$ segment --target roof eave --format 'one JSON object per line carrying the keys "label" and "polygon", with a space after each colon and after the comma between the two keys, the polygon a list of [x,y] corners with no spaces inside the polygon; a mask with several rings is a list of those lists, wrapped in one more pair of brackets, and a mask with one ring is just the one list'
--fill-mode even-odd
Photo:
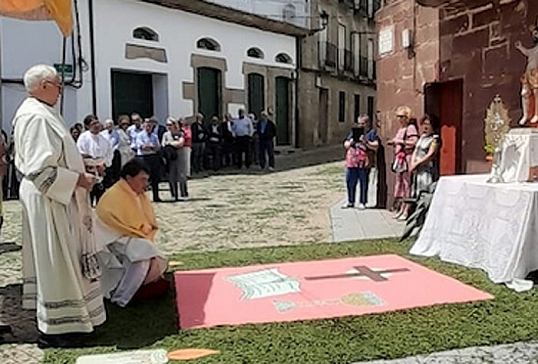
{"label": "roof eave", "polygon": [[[275,33],[298,37],[303,37],[308,35],[312,32],[307,28],[303,28],[284,22],[271,19],[258,15],[200,0],[195,1],[191,0],[138,0],[142,2],[162,6],[167,8],[179,10],[224,21]],[[239,15],[242,21],[238,24]]]}

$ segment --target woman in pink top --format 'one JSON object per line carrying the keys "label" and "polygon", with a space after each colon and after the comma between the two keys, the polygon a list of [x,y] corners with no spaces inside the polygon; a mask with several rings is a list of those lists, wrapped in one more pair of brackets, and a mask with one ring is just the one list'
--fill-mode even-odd
{"label": "woman in pink top", "polygon": [[180,118],[178,122],[179,129],[181,130],[184,141],[183,146],[178,151],[178,159],[181,161],[180,164],[181,165],[180,172],[181,181],[184,181],[184,185],[180,181],[180,200],[187,200],[188,198],[187,180],[191,175],[191,158],[192,136],[190,125],[185,118]]}
{"label": "woman in pink top", "polygon": [[399,208],[394,218],[401,220],[406,220],[408,216],[410,205],[403,200],[411,197],[411,176],[408,169],[411,165],[411,159],[414,149],[419,137],[416,122],[412,117],[411,109],[407,106],[400,106],[395,113],[400,126],[394,138],[387,143],[394,146],[395,159],[404,160],[403,165],[408,166],[402,171],[396,172],[396,180],[394,194],[395,198],[400,200]]}

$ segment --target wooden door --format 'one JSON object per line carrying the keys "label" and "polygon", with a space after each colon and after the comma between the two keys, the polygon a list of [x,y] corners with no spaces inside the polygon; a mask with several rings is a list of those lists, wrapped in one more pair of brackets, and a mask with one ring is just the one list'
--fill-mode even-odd
{"label": "wooden door", "polygon": [[328,132],[329,134],[328,127],[328,89],[319,88],[319,103],[318,108],[319,106],[318,115],[319,120],[318,123],[318,139],[322,144],[326,144],[328,140]]}
{"label": "wooden door", "polygon": [[451,175],[458,174],[463,172],[462,157],[462,119],[463,97],[463,80],[456,80],[447,82],[432,84],[426,88],[426,112],[432,114],[439,116],[441,126],[440,133],[442,144],[440,151],[439,162],[440,175]]}
{"label": "wooden door", "polygon": [[256,118],[260,119],[261,113],[265,108],[265,83],[264,76],[260,74],[254,73],[248,74],[248,107],[249,113],[255,114]]}
{"label": "wooden door", "polygon": [[214,115],[222,119],[221,110],[221,71],[217,69],[203,67],[197,69],[198,83],[198,112],[202,113],[207,123]]}
{"label": "wooden door", "polygon": [[152,116],[154,112],[153,97],[153,83],[151,74],[143,73],[133,73],[113,70],[111,71],[112,89],[112,113],[115,121],[120,114],[130,114],[134,112],[138,113],[143,117],[148,117]]}
{"label": "wooden door", "polygon": [[283,77],[276,77],[276,116],[277,138],[277,145],[289,145],[290,143],[290,107],[290,79]]}

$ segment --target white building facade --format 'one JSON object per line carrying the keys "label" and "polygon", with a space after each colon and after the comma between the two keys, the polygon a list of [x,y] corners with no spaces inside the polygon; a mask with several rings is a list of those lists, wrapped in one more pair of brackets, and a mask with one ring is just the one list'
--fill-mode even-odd
{"label": "white building facade", "polygon": [[[93,112],[102,120],[138,111],[144,118],[155,115],[162,123],[167,116],[190,116],[200,111],[208,118],[216,114],[220,119],[226,111],[235,114],[238,108],[244,108],[257,114],[263,109],[271,110],[280,124],[281,144],[291,144],[294,131],[295,103],[294,82],[297,56],[295,37],[237,24],[154,4],[131,0],[78,0],[76,8],[79,15],[81,50],[77,50],[78,34],[74,34],[74,49],[69,38],[65,53],[66,64],[73,66],[74,75],[66,74],[66,81],[76,81],[65,89],[62,109],[67,123],[71,125]],[[11,129],[10,123],[16,109],[26,95],[20,82],[25,70],[36,63],[62,64],[62,37],[53,22],[31,22],[0,18],[1,113],[3,127],[8,133]],[[79,75],[82,68],[82,83]]]}
{"label": "white building facade", "polygon": [[246,12],[270,18],[275,20],[288,22],[300,27],[309,28],[311,23],[310,18],[312,0],[206,0],[210,2],[240,10]]}

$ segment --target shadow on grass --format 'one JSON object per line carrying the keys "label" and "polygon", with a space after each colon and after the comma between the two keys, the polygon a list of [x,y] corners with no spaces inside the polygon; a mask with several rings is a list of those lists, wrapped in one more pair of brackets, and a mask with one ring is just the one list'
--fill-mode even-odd
{"label": "shadow on grass", "polygon": [[36,343],[39,337],[35,317],[35,310],[22,310],[22,284],[13,284],[0,288],[0,319],[11,327],[12,333],[3,336],[4,343],[15,343],[19,344],[26,343]]}
{"label": "shadow on grass", "polygon": [[175,297],[176,295],[174,287],[172,274],[167,274],[165,278],[171,282],[170,288],[167,294],[162,298],[133,302],[126,307],[122,308],[107,301],[106,304],[107,316],[107,320],[105,324],[97,328],[94,335],[86,343],[85,347],[102,346],[115,346],[119,349],[137,349],[141,347],[149,346],[156,342],[168,336],[177,334],[179,329],[178,326],[179,321],[176,306]]}
{"label": "shadow on grass", "polygon": [[[179,321],[176,309],[174,284],[171,287],[165,297],[135,302],[124,308],[106,301],[107,321],[101,326],[96,328],[95,332],[85,340],[83,347],[87,348],[101,346],[115,346],[119,349],[133,349],[148,346],[168,336],[177,334]],[[36,343],[39,336],[35,319],[35,310],[22,310],[22,284],[17,284],[0,288],[0,319],[11,326],[13,335],[4,335],[4,343]],[[166,279],[172,282],[173,274],[167,274]]]}

